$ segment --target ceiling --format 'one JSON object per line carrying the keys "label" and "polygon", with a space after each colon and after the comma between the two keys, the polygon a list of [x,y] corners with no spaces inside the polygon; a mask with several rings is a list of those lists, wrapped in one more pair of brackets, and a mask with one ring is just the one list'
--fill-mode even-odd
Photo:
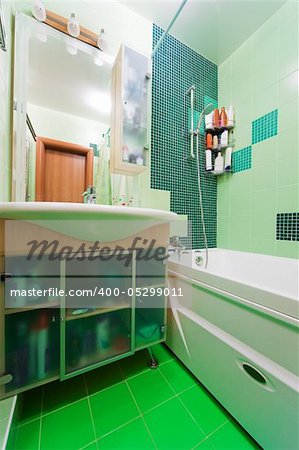
{"label": "ceiling", "polygon": [[[219,65],[266,21],[286,0],[188,0],[176,22],[171,30],[171,34],[190,47],[210,60]],[[120,1],[143,17],[165,29],[181,4],[182,0],[157,1]]]}
{"label": "ceiling", "polygon": [[38,33],[32,33],[29,44],[29,59],[28,76],[27,97],[29,102],[46,108],[96,121],[108,125],[110,121],[110,83],[113,57],[111,63],[103,62],[102,66],[95,65],[94,59],[102,53],[98,50],[81,43],[76,55],[68,54],[67,46],[78,45],[75,40],[57,32],[55,36]]}

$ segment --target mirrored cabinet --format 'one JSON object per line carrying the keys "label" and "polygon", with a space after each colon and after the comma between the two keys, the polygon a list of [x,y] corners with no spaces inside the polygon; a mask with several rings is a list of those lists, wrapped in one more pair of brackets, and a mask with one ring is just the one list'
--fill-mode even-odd
{"label": "mirrored cabinet", "polygon": [[148,131],[148,117],[150,89],[150,61],[149,57],[126,45],[122,45],[120,49],[113,68],[112,75],[112,114],[111,137],[111,172],[121,174],[137,174],[145,170],[147,162],[147,151],[149,146]]}

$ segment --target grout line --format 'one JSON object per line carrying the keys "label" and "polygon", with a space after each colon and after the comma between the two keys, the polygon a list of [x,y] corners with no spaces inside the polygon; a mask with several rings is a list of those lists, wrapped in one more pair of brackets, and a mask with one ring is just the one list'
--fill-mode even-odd
{"label": "grout line", "polygon": [[204,442],[210,439],[210,437],[218,431],[225,425],[230,421],[228,420],[226,420],[226,421],[210,433],[202,440],[194,446],[191,450],[195,450],[196,449]]}
{"label": "grout line", "polygon": [[42,417],[44,398],[44,387],[42,387],[41,398],[41,406],[40,418],[39,435],[38,446],[38,450],[40,450],[41,446],[42,428]]}
{"label": "grout line", "polygon": [[153,444],[155,448],[156,449],[158,450],[158,448],[156,444],[148,426],[144,418],[144,416],[138,404],[136,399],[135,398],[127,380],[126,379],[126,384],[132,397],[137,409],[139,412],[141,416],[141,418]]}
{"label": "grout line", "polygon": [[97,441],[100,441],[107,436],[108,436],[115,432],[120,430],[126,426],[130,424],[136,420],[142,417],[139,415],[131,419],[127,422],[110,431],[103,435],[99,438],[98,437]]}
{"label": "grout line", "polygon": [[[95,423],[91,406],[90,401],[90,399],[88,395],[87,383],[84,374],[83,376],[83,381],[85,389],[87,394],[87,398],[88,406],[90,414],[92,425],[93,430],[95,439],[97,441],[97,437],[96,432]],[[99,449],[98,444],[96,441],[96,446],[98,450],[98,447]]]}

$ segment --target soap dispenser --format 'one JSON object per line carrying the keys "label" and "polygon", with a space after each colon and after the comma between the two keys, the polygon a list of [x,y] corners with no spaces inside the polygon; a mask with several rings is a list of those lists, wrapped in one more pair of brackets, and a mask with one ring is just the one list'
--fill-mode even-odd
{"label": "soap dispenser", "polygon": [[223,172],[224,166],[224,162],[223,158],[220,151],[219,153],[218,151],[218,155],[215,160],[215,166],[214,171],[215,173],[219,173]]}
{"label": "soap dispenser", "polygon": [[227,126],[227,115],[226,111],[224,107],[221,108],[220,119],[220,127],[222,128]]}

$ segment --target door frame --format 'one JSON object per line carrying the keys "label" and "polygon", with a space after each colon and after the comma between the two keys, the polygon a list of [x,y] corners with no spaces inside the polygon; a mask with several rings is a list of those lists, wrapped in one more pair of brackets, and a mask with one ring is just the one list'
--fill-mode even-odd
{"label": "door frame", "polygon": [[37,136],[36,141],[36,169],[35,192],[35,201],[40,202],[45,201],[44,198],[45,160],[45,153],[47,149],[69,153],[80,155],[85,157],[86,162],[85,171],[85,189],[94,184],[93,175],[93,151],[91,148],[71,143],[49,138]]}

